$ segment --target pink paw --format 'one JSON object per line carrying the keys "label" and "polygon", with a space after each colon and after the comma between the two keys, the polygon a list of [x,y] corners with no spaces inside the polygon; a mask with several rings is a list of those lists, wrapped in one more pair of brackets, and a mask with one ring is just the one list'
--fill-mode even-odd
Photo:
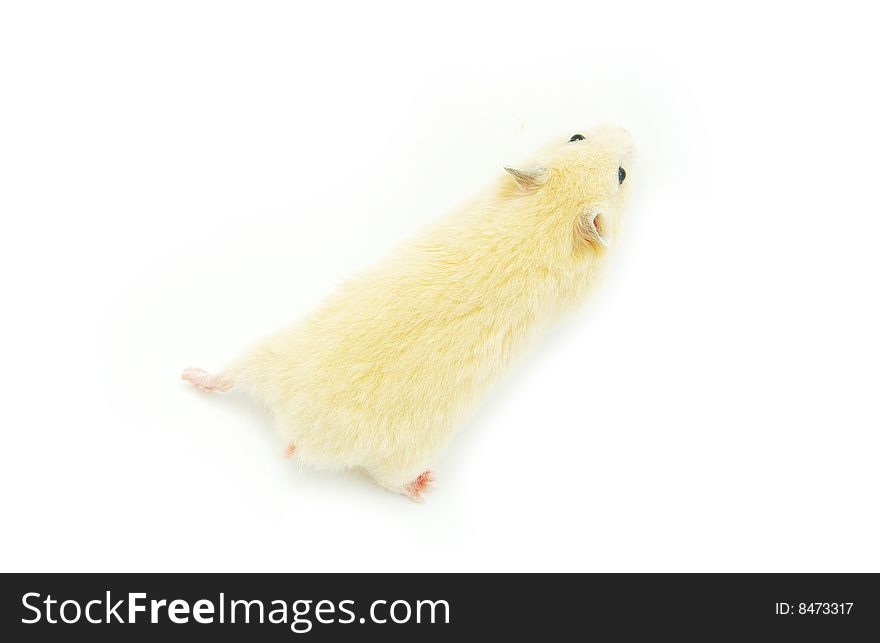
{"label": "pink paw", "polygon": [[297,450],[296,445],[293,443],[288,444],[283,453],[282,458],[287,459],[295,455]]}
{"label": "pink paw", "polygon": [[181,375],[182,379],[191,383],[200,390],[205,392],[226,391],[232,388],[232,381],[221,375],[213,375],[201,369],[195,368],[186,368]]}
{"label": "pink paw", "polygon": [[418,502],[424,501],[421,495],[423,492],[430,491],[435,480],[433,472],[428,470],[419,475],[416,479],[405,486],[405,493],[412,499]]}

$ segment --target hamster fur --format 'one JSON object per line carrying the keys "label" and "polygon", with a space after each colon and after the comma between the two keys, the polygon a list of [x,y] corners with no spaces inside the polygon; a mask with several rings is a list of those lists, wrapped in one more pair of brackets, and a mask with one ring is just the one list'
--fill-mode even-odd
{"label": "hamster fur", "polygon": [[401,247],[386,260],[344,284],[301,322],[270,335],[219,375],[188,368],[181,376],[204,391],[225,391],[237,385],[270,407],[287,448],[284,455],[293,455],[312,466],[327,469],[360,468],[381,485],[419,501],[433,481],[431,465],[486,392],[524,348],[561,313],[578,303],[596,281],[618,229],[627,184],[625,173],[634,151],[630,136],[621,128],[604,126],[549,146],[534,165],[522,170],[509,168],[489,190]]}

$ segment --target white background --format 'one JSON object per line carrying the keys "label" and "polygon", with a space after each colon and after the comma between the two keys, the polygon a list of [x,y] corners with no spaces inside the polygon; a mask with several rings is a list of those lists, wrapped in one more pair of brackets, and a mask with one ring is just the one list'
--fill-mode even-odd
{"label": "white background", "polygon": [[[0,11],[0,266],[2,277],[2,538],[0,569],[8,570],[329,571],[333,570],[880,571],[878,391],[880,239],[876,22],[857,2],[820,13],[803,3],[739,3],[730,9],[671,2],[506,2],[489,3],[7,2]],[[339,282],[475,192],[535,147],[609,121],[628,127],[636,139],[641,162],[628,169],[633,197],[607,281],[582,312],[555,329],[502,383],[437,464],[438,486],[423,506],[385,492],[358,475],[314,472],[284,460],[267,414],[239,396],[205,397],[178,379],[183,366],[217,369],[260,335],[300,318]]]}

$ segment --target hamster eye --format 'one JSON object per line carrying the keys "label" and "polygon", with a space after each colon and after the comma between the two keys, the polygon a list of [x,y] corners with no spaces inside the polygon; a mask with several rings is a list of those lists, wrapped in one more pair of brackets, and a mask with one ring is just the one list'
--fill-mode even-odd
{"label": "hamster eye", "polygon": [[622,167],[618,167],[618,174],[619,184],[623,183],[626,177],[626,172]]}
{"label": "hamster eye", "polygon": [[571,138],[569,142],[573,142],[583,140],[586,138],[580,134],[576,134],[571,137]]}

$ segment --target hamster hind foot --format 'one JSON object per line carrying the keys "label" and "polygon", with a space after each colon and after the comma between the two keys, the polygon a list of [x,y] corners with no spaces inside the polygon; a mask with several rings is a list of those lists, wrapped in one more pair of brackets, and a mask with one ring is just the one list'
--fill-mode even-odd
{"label": "hamster hind foot", "polygon": [[181,375],[182,379],[189,382],[202,391],[207,393],[228,391],[234,386],[234,382],[226,374],[210,374],[202,369],[194,368],[186,368]]}
{"label": "hamster hind foot", "polygon": [[423,502],[424,500],[421,495],[424,492],[432,490],[432,485],[435,480],[434,472],[427,470],[422,473],[413,481],[404,486],[404,493],[413,500],[417,502]]}
{"label": "hamster hind foot", "polygon": [[432,471],[428,470],[423,472],[412,481],[403,485],[388,484],[377,478],[374,478],[380,485],[389,490],[406,496],[416,502],[422,503],[425,499],[422,497],[422,493],[432,490],[432,486],[436,478]]}

